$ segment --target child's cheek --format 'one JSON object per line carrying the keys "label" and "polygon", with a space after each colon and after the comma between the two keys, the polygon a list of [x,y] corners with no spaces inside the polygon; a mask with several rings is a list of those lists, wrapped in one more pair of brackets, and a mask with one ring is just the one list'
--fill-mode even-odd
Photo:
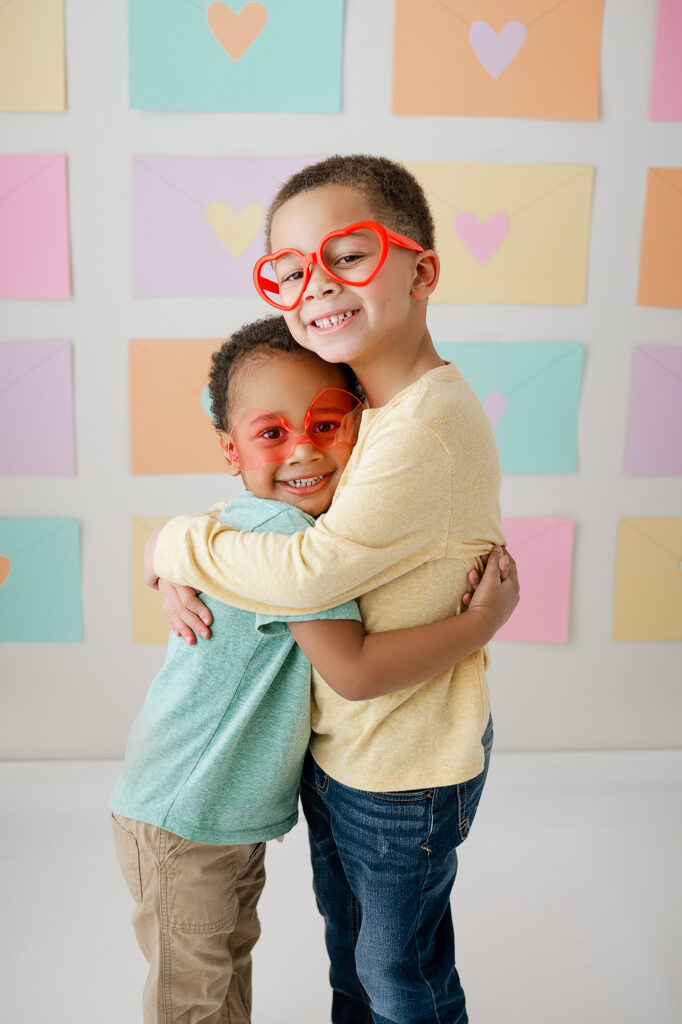
{"label": "child's cheek", "polygon": [[303,347],[309,347],[306,343],[306,333],[305,328],[301,323],[298,314],[298,309],[286,312],[283,312],[283,316],[289,330],[296,341]]}

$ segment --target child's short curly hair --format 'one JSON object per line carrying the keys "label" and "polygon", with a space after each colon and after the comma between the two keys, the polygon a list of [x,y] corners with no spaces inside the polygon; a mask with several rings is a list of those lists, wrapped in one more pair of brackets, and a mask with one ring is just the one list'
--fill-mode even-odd
{"label": "child's short curly hair", "polygon": [[361,154],[347,156],[335,155],[301,170],[283,184],[269,207],[265,226],[267,251],[271,251],[271,228],[273,216],[282,204],[299,194],[329,184],[348,186],[356,189],[364,195],[376,218],[387,227],[411,238],[427,249],[435,249],[435,228],[430,209],[421,185],[404,166],[387,158]]}
{"label": "child's short curly hair", "polygon": [[[248,360],[264,356],[272,352],[284,352],[299,353],[307,351],[294,340],[282,316],[269,316],[244,325],[239,329],[213,354],[209,376],[209,393],[211,401],[212,419],[217,430],[228,431],[230,397],[235,378]],[[345,364],[335,364],[345,372],[349,389],[356,394],[358,388],[357,381],[351,369]]]}

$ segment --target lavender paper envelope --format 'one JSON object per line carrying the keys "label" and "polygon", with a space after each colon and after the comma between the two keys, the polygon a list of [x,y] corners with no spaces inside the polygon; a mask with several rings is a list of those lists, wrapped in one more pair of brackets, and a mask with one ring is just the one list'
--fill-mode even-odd
{"label": "lavender paper envelope", "polygon": [[72,388],[71,344],[65,341],[0,341],[0,474],[11,476],[73,476],[75,471]]}
{"label": "lavender paper envelope", "polygon": [[632,476],[666,476],[682,474],[682,346],[639,346],[635,352],[626,455],[626,474]]}
{"label": "lavender paper envelope", "polygon": [[294,173],[315,160],[309,157],[214,157],[141,155],[133,158],[132,204],[133,222],[134,295],[140,298],[167,297],[256,297],[252,276],[253,265],[265,251],[263,228],[267,208],[282,183]]}

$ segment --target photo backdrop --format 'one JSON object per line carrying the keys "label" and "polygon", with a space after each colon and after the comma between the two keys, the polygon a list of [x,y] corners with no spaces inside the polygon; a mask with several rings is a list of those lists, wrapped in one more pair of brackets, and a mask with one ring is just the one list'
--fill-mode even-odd
{"label": "photo backdrop", "polygon": [[[445,273],[429,312],[430,329],[444,358],[456,360],[481,399],[498,438],[504,470],[502,514],[522,575],[522,604],[495,644],[490,675],[498,748],[515,750],[671,747],[682,742],[679,643],[682,618],[680,434],[682,314],[682,84],[670,40],[682,40],[679,0],[661,0],[659,20],[652,0],[484,0],[345,0],[271,0],[267,3],[131,0],[130,7],[49,0],[37,33],[35,0],[0,9],[0,507],[0,757],[113,757],[122,755],[129,726],[163,657],[164,628],[153,594],[142,589],[139,553],[148,529],[173,513],[202,510],[236,493],[239,485],[221,472],[208,414],[204,376],[210,351],[239,324],[269,312],[248,285],[249,265],[261,251],[263,212],[277,184],[304,163],[335,152],[370,152],[405,161],[421,179],[433,204]],[[180,63],[172,54],[191,35],[193,59]]]}

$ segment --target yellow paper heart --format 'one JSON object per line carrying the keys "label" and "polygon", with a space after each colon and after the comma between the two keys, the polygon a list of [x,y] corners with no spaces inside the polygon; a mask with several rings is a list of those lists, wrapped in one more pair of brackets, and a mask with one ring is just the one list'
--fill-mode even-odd
{"label": "yellow paper heart", "polygon": [[9,576],[11,569],[11,563],[10,559],[3,555],[0,555],[0,588],[4,584]]}
{"label": "yellow paper heart", "polygon": [[268,15],[267,7],[257,2],[248,2],[237,14],[224,3],[215,1],[208,6],[207,17],[210,30],[220,44],[236,62],[253,43],[265,26]]}
{"label": "yellow paper heart", "polygon": [[262,206],[256,202],[250,204],[237,213],[224,201],[217,201],[208,205],[206,209],[206,216],[211,227],[221,242],[234,258],[238,259],[245,251],[255,238],[262,226],[264,219],[264,212]]}

